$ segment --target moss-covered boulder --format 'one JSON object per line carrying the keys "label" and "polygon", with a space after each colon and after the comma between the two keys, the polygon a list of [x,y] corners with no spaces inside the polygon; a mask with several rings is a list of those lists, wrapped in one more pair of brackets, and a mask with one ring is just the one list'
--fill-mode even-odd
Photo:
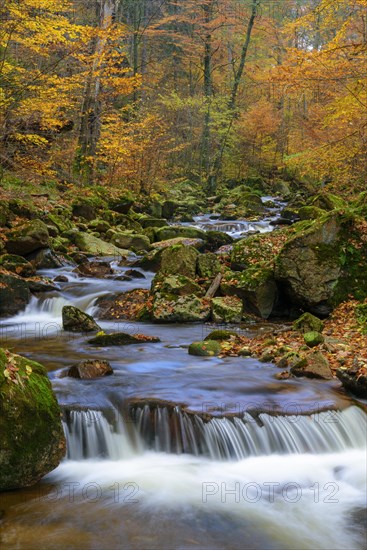
{"label": "moss-covered boulder", "polygon": [[277,286],[274,280],[273,274],[273,270],[269,268],[261,268],[253,267],[241,272],[228,271],[223,277],[220,288],[223,295],[238,296],[242,300],[245,312],[253,313],[265,319],[271,315],[277,299],[278,293]]}
{"label": "moss-covered boulder", "polygon": [[73,203],[72,208],[72,215],[78,218],[82,218],[88,221],[90,221],[96,218],[98,209],[97,205],[92,200],[88,199],[80,199]]}
{"label": "moss-covered boulder", "polygon": [[183,275],[194,280],[196,273],[196,268],[198,255],[198,251],[192,246],[175,245],[163,250],[161,257],[159,274],[172,275],[178,274]]}
{"label": "moss-covered boulder", "polygon": [[85,232],[74,232],[72,238],[74,243],[81,251],[91,255],[114,256],[127,256],[129,253],[129,251],[118,247],[111,243],[108,243],[100,239]]}
{"label": "moss-covered boulder", "polygon": [[60,234],[73,228],[73,223],[64,215],[58,214],[51,212],[53,213],[48,214],[45,220],[48,224],[52,224],[57,230]]}
{"label": "moss-covered boulder", "polygon": [[319,194],[314,197],[309,201],[309,206],[313,206],[326,211],[331,211],[335,209],[342,209],[346,207],[346,203],[341,197],[327,192],[324,192]]}
{"label": "moss-covered boulder", "polygon": [[1,436],[0,459],[0,491],[24,488],[36,483],[45,475],[58,466],[65,453],[65,440],[61,422],[60,410],[44,367],[36,362],[0,349],[0,432]]}
{"label": "moss-covered boulder", "polygon": [[205,240],[206,236],[206,232],[202,230],[195,227],[187,226],[169,226],[167,227],[158,228],[155,232],[157,241],[163,241],[179,237],[185,237],[190,238],[201,239]]}
{"label": "moss-covered boulder", "polygon": [[198,256],[197,263],[197,272],[199,276],[206,279],[210,279],[215,277],[219,273],[221,269],[221,265],[217,255],[213,253],[206,253]]}
{"label": "moss-covered boulder", "polygon": [[194,294],[200,297],[203,293],[203,289],[193,280],[183,275],[171,275],[166,277],[161,275],[156,275],[152,282],[151,290],[153,294],[158,292],[165,297],[168,298],[172,295],[177,296],[182,296],[190,294]]}
{"label": "moss-covered boulder", "polygon": [[134,234],[130,232],[118,232],[113,235],[111,239],[111,243],[117,247],[121,249],[132,249],[138,251],[146,251],[150,249],[150,241],[148,237],[144,235],[138,234]]}
{"label": "moss-covered boulder", "polygon": [[324,337],[319,332],[315,331],[311,331],[304,333],[304,340],[306,345],[310,348],[316,347],[324,342]]}
{"label": "moss-covered boulder", "polygon": [[115,346],[121,346],[134,344],[151,343],[156,343],[160,342],[160,339],[156,337],[139,334],[132,335],[127,333],[117,332],[119,333],[105,334],[99,334],[95,337],[88,341],[89,344],[96,346],[104,347]]}
{"label": "moss-covered boulder", "polygon": [[23,257],[15,255],[7,254],[3,254],[5,255],[0,256],[0,267],[6,270],[16,274],[23,277],[32,277],[35,273],[35,269],[31,263]]}
{"label": "moss-covered boulder", "polygon": [[179,323],[194,322],[200,322],[207,321],[210,316],[210,305],[207,300],[201,299],[194,295],[174,296],[167,297],[157,294],[153,302],[152,315],[152,319],[156,322],[166,323],[175,322]]}
{"label": "moss-covered boulder", "polygon": [[40,220],[34,219],[10,231],[7,235],[6,250],[11,254],[23,256],[42,248],[47,248],[49,245],[49,233],[46,224]]}
{"label": "moss-covered boulder", "polygon": [[90,332],[97,331],[101,330],[99,326],[90,315],[73,306],[64,306],[62,310],[62,317],[63,329],[67,331],[74,332]]}
{"label": "moss-covered boulder", "polygon": [[212,298],[212,318],[214,322],[219,323],[240,323],[242,318],[243,310],[243,304],[241,299],[235,296],[225,296],[225,297]]}
{"label": "moss-covered boulder", "polygon": [[199,356],[211,357],[219,355],[221,350],[221,346],[219,342],[215,340],[206,340],[202,341],[193,342],[189,347],[188,352],[190,355]]}
{"label": "moss-covered boulder", "polygon": [[141,224],[144,229],[149,228],[160,228],[169,226],[167,220],[159,218],[147,217],[143,218],[138,219],[140,224]]}
{"label": "moss-covered boulder", "polygon": [[14,274],[13,275],[6,273],[0,273],[0,317],[11,316],[25,309],[31,298],[31,294],[27,282],[20,277]]}
{"label": "moss-covered boulder", "polygon": [[202,239],[191,238],[185,237],[178,237],[174,239],[169,239],[164,241],[160,241],[152,244],[152,248],[156,250],[160,250],[171,247],[176,245],[191,246],[198,250],[203,250],[206,242]]}
{"label": "moss-covered boulder", "polygon": [[205,339],[206,340],[226,341],[231,339],[231,337],[236,337],[237,333],[233,331],[220,329],[215,330],[211,331]]}
{"label": "moss-covered boulder", "polygon": [[88,225],[88,229],[95,231],[101,234],[106,234],[111,228],[111,226],[109,222],[105,220],[96,218],[98,219],[96,219],[91,221]]}
{"label": "moss-covered boulder", "polygon": [[308,226],[289,239],[280,251],[275,264],[275,278],[282,287],[290,301],[320,316],[325,316],[338,304],[352,295],[358,299],[364,299],[367,295],[367,240],[365,236],[365,220],[356,216],[351,212],[333,212],[314,222],[309,222]]}
{"label": "moss-covered boulder", "polygon": [[323,209],[319,208],[316,206],[302,206],[298,211],[299,218],[303,221],[306,220],[316,220],[325,214],[327,212]]}
{"label": "moss-covered boulder", "polygon": [[294,321],[293,326],[293,330],[299,331],[303,333],[311,332],[312,331],[316,331],[321,333],[324,327],[324,323],[317,317],[307,312]]}
{"label": "moss-covered boulder", "polygon": [[262,235],[256,235],[243,239],[234,243],[231,255],[231,267],[235,270],[243,270],[256,265],[270,265],[275,257],[274,248],[271,242],[264,239]]}
{"label": "moss-covered boulder", "polygon": [[206,232],[206,250],[214,252],[223,246],[231,245],[235,239],[226,233],[219,231],[210,230]]}
{"label": "moss-covered boulder", "polygon": [[130,216],[120,214],[116,216],[115,215],[114,222],[115,225],[119,230],[124,231],[129,230],[133,231],[137,233],[141,233],[143,229],[142,225],[136,220],[134,219]]}

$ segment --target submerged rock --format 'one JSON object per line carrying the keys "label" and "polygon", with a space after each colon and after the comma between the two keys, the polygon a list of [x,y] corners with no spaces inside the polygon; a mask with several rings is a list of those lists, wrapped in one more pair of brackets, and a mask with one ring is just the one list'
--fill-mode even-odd
{"label": "submerged rock", "polygon": [[65,375],[69,377],[83,379],[92,379],[114,374],[113,373],[113,370],[109,362],[101,360],[86,360],[73,365],[66,371]]}
{"label": "submerged rock", "polygon": [[17,489],[30,486],[36,483],[45,475],[58,466],[65,453],[65,439],[60,417],[61,413],[45,368],[40,364],[22,357],[0,349],[0,427],[1,439],[0,462],[0,491]]}
{"label": "submerged rock", "polygon": [[64,306],[62,310],[62,315],[63,329],[67,331],[74,332],[90,332],[102,330],[99,326],[91,316],[76,307],[72,306]]}
{"label": "submerged rock", "polygon": [[150,336],[139,334],[132,335],[127,333],[121,333],[103,334],[98,335],[94,338],[88,341],[88,343],[97,346],[101,346],[105,347],[110,346],[118,346],[134,344],[151,343],[157,343],[161,340],[157,337]]}

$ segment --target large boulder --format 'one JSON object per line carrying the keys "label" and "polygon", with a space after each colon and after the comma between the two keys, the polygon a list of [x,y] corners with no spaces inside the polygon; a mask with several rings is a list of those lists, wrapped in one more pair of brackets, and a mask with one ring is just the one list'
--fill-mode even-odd
{"label": "large boulder", "polygon": [[220,290],[224,295],[237,296],[242,299],[245,311],[255,314],[265,319],[270,316],[276,303],[278,294],[277,290],[277,286],[274,280],[272,268],[261,268],[253,267],[241,272],[234,272],[230,271],[225,274],[221,283]]}
{"label": "large boulder", "polygon": [[65,441],[60,414],[60,410],[44,367],[36,362],[0,349],[0,431],[1,437],[0,460],[0,490],[4,491],[27,487],[36,483],[45,475],[58,466],[65,453]]}
{"label": "large boulder", "polygon": [[82,251],[89,254],[93,255],[112,256],[126,256],[130,253],[128,250],[122,249],[110,243],[108,243],[100,239],[85,232],[75,232],[73,235],[73,241],[76,246]]}
{"label": "large boulder", "polygon": [[135,344],[150,343],[156,343],[160,342],[160,338],[141,334],[130,335],[132,334],[118,332],[110,334],[99,334],[87,342],[90,344],[96,346],[108,347],[111,346],[119,346]]}
{"label": "large boulder", "polygon": [[101,330],[99,326],[90,315],[73,306],[64,306],[62,310],[62,317],[63,329],[67,331],[74,332],[90,332],[97,331]]}
{"label": "large boulder", "polygon": [[20,277],[19,276],[6,273],[0,273],[0,317],[5,316],[10,316],[14,315],[20,311],[25,309],[26,305],[30,302],[31,294],[27,282]]}
{"label": "large boulder", "polygon": [[202,254],[198,256],[197,265],[197,270],[199,277],[210,279],[215,277],[219,273],[221,269],[221,265],[217,255],[213,253]]}
{"label": "large boulder", "polygon": [[205,240],[206,238],[206,234],[204,230],[199,229],[195,227],[187,226],[169,226],[156,229],[155,233],[157,241],[161,241],[171,239],[178,237],[198,238]]}
{"label": "large boulder", "polygon": [[311,314],[306,312],[293,322],[293,330],[299,331],[303,333],[311,332],[312,331],[316,331],[321,333],[324,327],[324,323],[318,318]]}
{"label": "large boulder", "polygon": [[296,233],[294,237],[288,240],[281,250],[275,262],[275,278],[282,287],[289,300],[299,306],[321,316],[329,314],[332,309],[350,295],[354,295],[358,299],[364,299],[367,295],[367,241],[364,237],[364,229],[365,221],[347,213],[332,212],[319,220],[309,223],[307,227]]}
{"label": "large boulder", "polygon": [[189,278],[183,275],[172,275],[165,277],[161,275],[156,275],[152,282],[152,292],[155,293],[159,292],[162,295],[167,298],[172,295],[177,296],[182,296],[190,294],[194,294],[198,296],[203,295],[203,289],[196,282]]}
{"label": "large boulder", "polygon": [[24,256],[39,249],[46,248],[49,246],[49,233],[46,224],[39,220],[34,219],[8,232],[7,237],[6,248],[9,253],[17,255]]}
{"label": "large boulder", "polygon": [[190,278],[194,279],[196,274],[196,268],[198,252],[194,247],[188,246],[176,245],[165,249],[162,253],[159,274],[171,275],[180,274]]}
{"label": "large boulder", "polygon": [[157,294],[153,302],[152,317],[154,321],[163,323],[176,322],[180,323],[193,322],[202,322],[208,320],[210,316],[210,305],[208,301],[204,299],[201,299],[194,295],[176,296],[172,296],[168,298]]}
{"label": "large boulder", "polygon": [[20,256],[8,254],[3,254],[5,255],[0,256],[0,267],[6,270],[16,274],[23,277],[32,277],[35,273],[35,269],[31,263],[24,258]]}
{"label": "large boulder", "polygon": [[224,297],[218,297],[212,299],[212,318],[215,323],[240,323],[242,319],[243,309],[243,304],[241,299],[235,296],[226,296]]}
{"label": "large boulder", "polygon": [[150,241],[148,237],[144,235],[136,234],[129,232],[119,232],[112,235],[111,243],[117,247],[123,249],[133,249],[137,251],[144,251],[150,249]]}
{"label": "large boulder", "polygon": [[332,379],[333,375],[328,361],[322,353],[318,351],[314,351],[307,354],[307,356],[303,360],[298,362],[290,368],[291,373],[296,376],[301,377],[315,378],[324,379]]}
{"label": "large boulder", "polygon": [[176,245],[192,246],[198,250],[202,250],[205,245],[205,241],[202,239],[193,238],[185,237],[177,237],[177,238],[165,240],[166,241],[160,241],[152,244],[152,248],[156,250],[160,250]]}

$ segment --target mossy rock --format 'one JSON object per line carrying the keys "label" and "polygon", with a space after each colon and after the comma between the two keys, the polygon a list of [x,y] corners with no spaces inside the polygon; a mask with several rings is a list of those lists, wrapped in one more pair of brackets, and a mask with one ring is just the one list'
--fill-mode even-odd
{"label": "mossy rock", "polygon": [[194,247],[190,246],[177,245],[164,249],[162,253],[159,273],[166,275],[175,275],[177,274],[184,275],[189,278],[194,279],[196,275],[196,268],[198,255],[198,251]]}
{"label": "mossy rock", "polygon": [[146,251],[150,249],[150,241],[148,237],[144,235],[140,234],[134,234],[130,232],[118,232],[113,235],[111,239],[111,243],[117,247],[121,249],[131,249],[137,251]]}
{"label": "mossy rock", "polygon": [[156,275],[152,282],[151,292],[155,293],[159,292],[162,296],[167,298],[172,295],[181,296],[192,294],[199,296],[203,295],[203,289],[193,280],[183,275],[171,275],[166,277],[162,275]]}
{"label": "mossy rock", "polygon": [[144,229],[149,228],[157,228],[168,227],[168,223],[166,219],[149,217],[145,217],[147,218],[141,218],[139,219],[139,223],[141,224]]}
{"label": "mossy rock", "polygon": [[242,319],[243,309],[243,305],[241,299],[235,296],[225,296],[225,297],[212,298],[212,317],[214,322],[219,323],[240,323]]}
{"label": "mossy rock", "polygon": [[326,212],[326,210],[319,208],[315,206],[302,206],[298,211],[299,218],[302,220],[316,220],[323,216]]}
{"label": "mossy rock", "polygon": [[23,257],[15,255],[7,254],[3,254],[5,255],[0,256],[0,267],[1,267],[11,272],[23,277],[32,277],[35,273],[35,269],[31,263]]}
{"label": "mossy rock", "polygon": [[121,214],[114,217],[114,224],[119,230],[124,231],[128,230],[133,231],[137,233],[142,233],[143,229],[142,225],[136,220],[134,220],[131,216],[127,216]]}
{"label": "mossy rock", "polygon": [[275,263],[275,278],[283,288],[289,300],[317,315],[324,316],[328,315],[334,307],[351,295],[362,301],[367,295],[367,244],[364,239],[363,229],[365,221],[357,217],[352,211],[331,212],[317,221],[310,222],[285,243],[278,256]]}
{"label": "mossy rock", "polygon": [[81,251],[91,255],[112,256],[120,257],[121,256],[126,256],[129,254],[129,250],[122,249],[110,243],[104,241],[85,232],[74,232],[72,238],[74,243]]}
{"label": "mossy rock", "polygon": [[97,331],[101,330],[99,326],[90,315],[73,306],[64,306],[62,310],[62,318],[63,328],[65,331],[76,332],[90,332]]}
{"label": "mossy rock", "polygon": [[0,273],[0,317],[16,315],[20,311],[24,310],[31,298],[31,294],[27,282],[20,277],[14,274]]}
{"label": "mossy rock", "polygon": [[30,201],[26,201],[21,199],[10,199],[8,202],[8,207],[11,212],[17,216],[31,220],[39,218],[41,214],[39,210],[32,205],[30,205]]}
{"label": "mossy rock", "polygon": [[207,254],[202,254],[198,256],[197,263],[197,272],[200,277],[207,279],[211,279],[215,277],[221,270],[221,265],[217,255],[213,253],[205,253]]}
{"label": "mossy rock", "polygon": [[231,245],[234,241],[233,237],[232,237],[226,233],[217,231],[210,230],[206,232],[206,250],[214,252],[223,246]]}
{"label": "mossy rock", "polygon": [[96,219],[91,221],[88,225],[88,229],[98,232],[101,234],[106,234],[107,232],[111,227],[110,223],[105,220],[100,219]]}
{"label": "mossy rock", "polygon": [[235,270],[243,270],[250,267],[259,266],[259,267],[269,265],[275,260],[275,254],[271,242],[264,240],[262,235],[256,235],[243,239],[234,243],[231,255],[231,267]]}
{"label": "mossy rock", "polygon": [[156,235],[156,241],[163,241],[179,237],[195,238],[195,239],[199,238],[205,241],[206,237],[206,233],[202,230],[194,227],[187,226],[170,226],[166,227],[157,228],[155,233]]}
{"label": "mossy rock", "polygon": [[316,331],[320,333],[323,332],[324,324],[319,318],[315,316],[310,313],[306,312],[293,323],[293,330],[299,331],[303,333],[311,332],[312,331]]}
{"label": "mossy rock", "polygon": [[304,340],[306,345],[310,348],[316,347],[324,342],[324,337],[319,332],[315,331],[312,331],[304,333]]}
{"label": "mossy rock", "polygon": [[301,362],[291,367],[290,372],[296,376],[312,378],[329,380],[333,378],[333,375],[328,361],[322,353],[318,351],[312,351],[306,355]]}
{"label": "mossy rock", "polygon": [[326,192],[324,192],[311,199],[310,206],[314,206],[318,208],[322,209],[326,211],[331,211],[335,209],[342,209],[346,207],[345,201],[339,196]]}
{"label": "mossy rock", "polygon": [[66,217],[62,215],[58,215],[54,213],[49,213],[45,219],[49,225],[50,224],[51,224],[57,229],[58,233],[62,233],[69,230],[73,228],[73,223]]}
{"label": "mossy rock", "polygon": [[211,331],[205,339],[205,341],[207,340],[224,341],[229,340],[233,337],[237,337],[237,333],[233,331],[225,330],[218,329],[218,330]]}
{"label": "mossy rock", "polygon": [[11,354],[0,348],[0,430],[1,436],[0,467],[1,471],[0,482],[0,490],[4,491],[28,487],[35,484],[45,475],[58,466],[65,453],[65,440],[61,420],[61,413],[45,369],[42,365],[20,356]]}
{"label": "mossy rock", "polygon": [[34,219],[8,232],[7,237],[6,248],[9,253],[17,255],[24,256],[42,248],[47,248],[49,245],[49,233],[46,225],[44,222]]}
{"label": "mossy rock", "polygon": [[219,342],[215,340],[206,340],[202,341],[193,342],[189,347],[188,352],[190,355],[208,357],[218,356],[221,351],[221,346]]}
{"label": "mossy rock", "polygon": [[156,337],[141,335],[142,334],[133,335],[126,333],[113,333],[111,334],[96,334],[98,335],[87,342],[90,344],[96,346],[104,347],[115,346],[121,346],[134,344],[151,343],[156,343],[160,342],[160,339]]}
{"label": "mossy rock", "polygon": [[208,320],[210,315],[210,304],[205,300],[200,298],[195,295],[176,296],[172,295],[167,298],[157,293],[153,303],[152,316],[153,321],[160,323],[169,323],[204,322]]}
{"label": "mossy rock", "polygon": [[159,250],[171,247],[172,246],[180,245],[187,246],[191,246],[200,251],[204,249],[206,243],[201,239],[185,237],[177,237],[177,238],[156,242],[152,244],[152,248]]}
{"label": "mossy rock", "polygon": [[242,300],[245,311],[249,312],[264,318],[268,318],[271,314],[276,303],[278,294],[277,286],[274,280],[273,270],[269,268],[260,268],[254,267],[241,272],[228,271],[223,277],[220,288],[222,294],[232,296],[237,296]]}

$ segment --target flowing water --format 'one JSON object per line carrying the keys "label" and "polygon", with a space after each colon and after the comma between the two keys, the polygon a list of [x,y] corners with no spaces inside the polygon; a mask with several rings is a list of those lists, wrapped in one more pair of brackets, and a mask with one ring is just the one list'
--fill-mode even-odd
{"label": "flowing water", "polygon": [[[130,282],[113,279],[79,278],[66,267],[43,272],[52,277],[63,274],[70,280],[60,284],[60,289],[33,299],[24,312],[0,323],[1,346],[10,348],[45,364],[62,409],[69,453],[61,465],[32,489],[1,494],[0,511],[4,512],[0,526],[2,547],[8,549],[194,549],[363,549],[366,541],[363,521],[366,508],[366,446],[367,416],[362,405],[344,394],[338,381],[298,380],[276,381],[276,367],[248,358],[203,358],[188,356],[187,347],[192,341],[202,339],[214,327],[210,325],[158,325],[128,322],[99,322],[103,329],[158,335],[161,343],[109,348],[94,348],[87,344],[88,336],[62,332],[61,313],[63,305],[72,304],[92,314],[97,314],[96,300],[100,296],[140,287],[149,288],[153,273],[145,273],[146,278]],[[66,366],[87,358],[107,359],[115,370],[112,376],[88,381],[59,377]],[[212,228],[216,222],[206,217],[199,222]],[[236,328],[251,336],[253,327]],[[113,266],[121,275],[126,270],[114,262]]]}

